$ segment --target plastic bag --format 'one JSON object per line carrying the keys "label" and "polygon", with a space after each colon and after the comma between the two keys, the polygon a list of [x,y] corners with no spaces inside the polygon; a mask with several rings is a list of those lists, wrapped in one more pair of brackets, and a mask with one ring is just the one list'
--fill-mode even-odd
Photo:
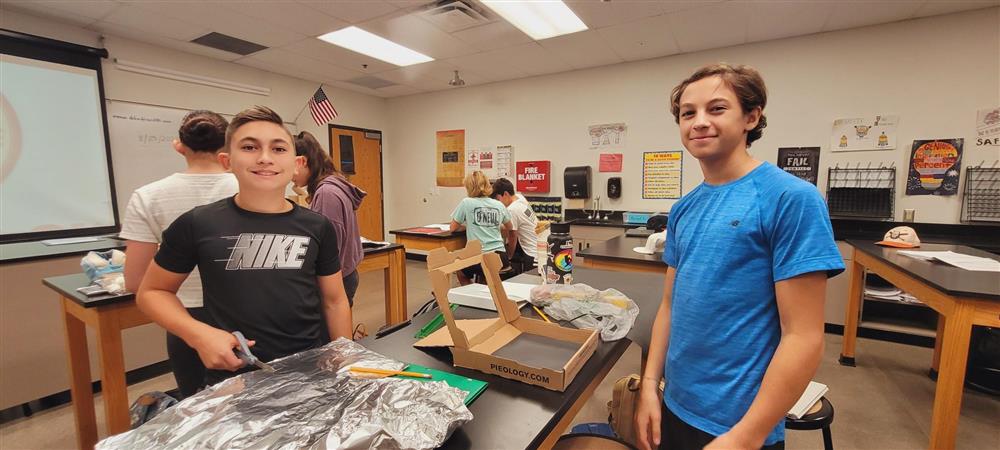
{"label": "plastic bag", "polygon": [[124,283],[124,273],[125,253],[118,249],[100,252],[89,251],[81,260],[80,264],[84,272],[93,283],[99,285],[112,294],[120,294],[125,292]]}
{"label": "plastic bag", "polygon": [[579,328],[599,330],[603,341],[612,341],[623,338],[632,327],[639,314],[639,309],[636,303],[619,291],[612,289],[599,291],[585,284],[545,284],[532,288],[529,302],[544,309],[544,312],[557,321],[567,321]]}

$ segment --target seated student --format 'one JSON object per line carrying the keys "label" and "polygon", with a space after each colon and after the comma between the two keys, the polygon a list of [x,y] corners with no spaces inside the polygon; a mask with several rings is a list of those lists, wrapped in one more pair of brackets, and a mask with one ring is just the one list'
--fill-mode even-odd
{"label": "seated student", "polygon": [[[227,122],[221,115],[210,111],[191,111],[182,119],[178,138],[173,141],[173,149],[185,158],[187,169],[141,187],[132,194],[125,212],[120,237],[126,240],[125,284],[130,293],[137,290],[162,238],[163,231],[181,214],[195,207],[234,195],[238,189],[235,177],[226,171],[218,160],[217,153],[224,148]],[[190,396],[203,386],[205,369],[196,351],[174,334],[167,333],[167,353],[177,385],[182,397]],[[193,275],[180,286],[177,296],[190,315],[196,320],[208,322],[210,317],[203,307],[201,281],[196,269]]]}
{"label": "seated student", "polygon": [[535,261],[535,256],[537,249],[537,238],[536,229],[538,221],[530,205],[524,197],[515,193],[513,183],[505,178],[499,178],[493,182],[492,191],[492,197],[504,204],[511,216],[512,230],[505,236],[507,255],[510,261],[524,267],[530,267]]}
{"label": "seated student", "polygon": [[[227,130],[225,151],[218,155],[223,166],[230,169],[238,180],[240,190],[235,196],[195,208],[180,216],[163,234],[163,242],[144,278],[137,294],[137,305],[148,317],[195,348],[208,370],[206,381],[212,384],[232,375],[245,364],[233,353],[239,344],[231,332],[240,331],[254,344],[253,353],[264,362],[322,345],[320,328],[325,326],[333,339],[351,336],[352,318],[342,280],[335,231],[325,217],[286,200],[283,196],[295,170],[303,167],[304,158],[295,155],[292,137],[277,114],[266,107],[257,106],[235,115]],[[195,267],[199,268],[204,287],[204,303],[218,327],[194,320],[183,307],[176,294],[180,285]]]}
{"label": "seated student", "polygon": [[[453,213],[450,227],[450,231],[466,230],[467,240],[477,240],[481,242],[483,252],[495,252],[500,255],[504,269],[510,269],[503,237],[512,230],[510,215],[502,203],[490,197],[491,187],[488,178],[480,171],[475,171],[464,178],[464,183],[468,196],[461,201]],[[470,284],[474,276],[482,274],[481,266],[474,265],[457,273],[459,281],[462,285]]]}
{"label": "seated student", "polygon": [[336,233],[344,284],[350,305],[353,306],[353,299],[358,287],[359,276],[356,270],[358,265],[364,257],[356,212],[367,193],[350,183],[342,173],[337,170],[329,155],[310,132],[300,132],[295,139],[296,154],[305,158],[305,167],[297,171],[293,178],[294,186],[307,189],[306,201],[310,209],[323,215],[331,222]]}

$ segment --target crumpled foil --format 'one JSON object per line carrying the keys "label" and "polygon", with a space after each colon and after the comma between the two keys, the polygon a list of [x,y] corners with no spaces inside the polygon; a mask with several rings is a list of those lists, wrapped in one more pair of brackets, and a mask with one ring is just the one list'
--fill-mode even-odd
{"label": "crumpled foil", "polygon": [[598,330],[603,341],[612,341],[624,338],[632,328],[639,313],[638,305],[623,293],[615,289],[598,290],[586,284],[578,283],[570,285],[560,284],[545,284],[533,287],[530,292],[529,303],[543,308],[544,312],[557,321],[567,321],[578,328]]}
{"label": "crumpled foil", "polygon": [[253,371],[228,379],[184,400],[136,429],[103,439],[95,449],[147,449],[151,448],[206,449],[428,449],[440,446],[458,427],[474,418],[464,403],[466,393],[443,382],[419,381],[397,377],[373,379],[357,377],[347,369],[352,366],[400,370],[406,365],[387,358],[351,341],[341,338],[322,347],[306,351],[270,362],[277,372]]}

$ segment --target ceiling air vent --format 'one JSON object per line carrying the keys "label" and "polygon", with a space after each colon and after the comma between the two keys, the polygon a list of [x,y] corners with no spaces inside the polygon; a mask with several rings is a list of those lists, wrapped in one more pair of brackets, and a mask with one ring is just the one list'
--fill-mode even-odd
{"label": "ceiling air vent", "polygon": [[450,33],[486,24],[493,21],[482,8],[465,0],[439,0],[428,5],[418,14],[425,19],[443,31]]}
{"label": "ceiling air vent", "polygon": [[268,48],[268,47],[216,32],[212,32],[192,40],[191,42],[220,50],[242,55],[248,55]]}

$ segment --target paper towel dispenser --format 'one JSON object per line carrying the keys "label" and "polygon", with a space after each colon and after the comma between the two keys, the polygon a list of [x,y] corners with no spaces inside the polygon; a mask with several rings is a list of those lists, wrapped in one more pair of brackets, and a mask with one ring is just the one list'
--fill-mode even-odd
{"label": "paper towel dispenser", "polygon": [[570,199],[585,199],[590,198],[591,186],[592,170],[590,166],[575,166],[573,167],[567,167],[564,171],[564,180],[565,198]]}

